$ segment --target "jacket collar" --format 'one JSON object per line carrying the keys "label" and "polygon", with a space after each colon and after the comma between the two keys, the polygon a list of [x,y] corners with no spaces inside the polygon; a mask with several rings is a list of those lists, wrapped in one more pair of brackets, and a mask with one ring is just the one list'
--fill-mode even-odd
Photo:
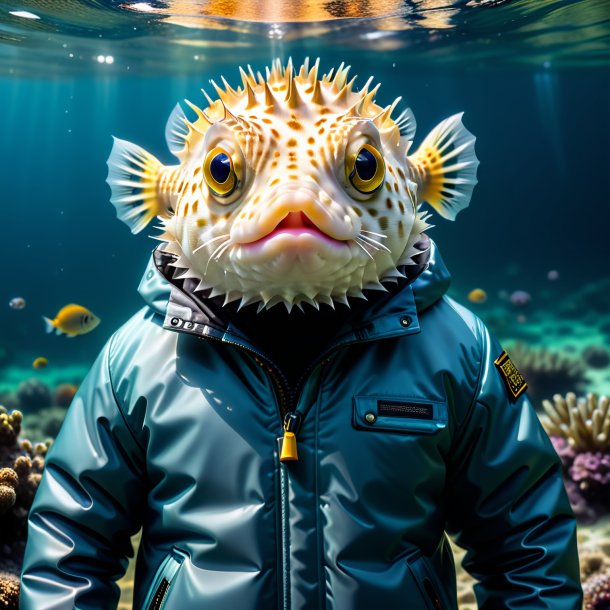
{"label": "jacket collar", "polygon": [[[154,251],[138,290],[148,304],[156,311],[164,316],[163,328],[232,343],[253,351],[258,351],[246,334],[235,324],[228,311],[221,306],[218,299],[208,298],[194,291],[198,280],[174,277],[180,273],[170,264],[176,260],[173,255],[164,253],[161,246]],[[429,240],[429,248],[418,265],[407,268],[411,273],[408,282],[399,289],[383,298],[376,298],[368,305],[352,315],[347,315],[333,338],[330,348],[354,342],[362,342],[413,334],[420,331],[418,312],[428,307],[446,292],[450,278],[433,241]]]}

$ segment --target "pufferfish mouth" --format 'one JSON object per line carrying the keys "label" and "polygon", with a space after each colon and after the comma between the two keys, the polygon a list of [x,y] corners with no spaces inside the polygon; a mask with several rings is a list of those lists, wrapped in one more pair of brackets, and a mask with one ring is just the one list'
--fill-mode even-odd
{"label": "pufferfish mouth", "polygon": [[261,245],[270,240],[276,237],[282,236],[295,237],[309,236],[336,244],[343,244],[345,241],[336,239],[320,229],[304,212],[289,212],[270,232],[258,239],[241,245],[252,246]]}

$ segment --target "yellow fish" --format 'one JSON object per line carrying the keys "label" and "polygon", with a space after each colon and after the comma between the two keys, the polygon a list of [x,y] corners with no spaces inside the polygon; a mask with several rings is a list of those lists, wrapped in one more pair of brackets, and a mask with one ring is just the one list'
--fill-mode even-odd
{"label": "yellow fish", "polygon": [[475,288],[469,292],[467,297],[470,302],[477,303],[484,303],[488,299],[486,291],[480,288]]}
{"label": "yellow fish", "polygon": [[38,357],[33,361],[32,366],[35,369],[45,368],[48,364],[48,359],[44,357]]}
{"label": "yellow fish", "polygon": [[100,323],[100,319],[85,307],[75,304],[69,304],[60,309],[54,320],[44,317],[47,333],[55,333],[59,335],[63,334],[69,337],[73,337],[88,333],[97,327]]}

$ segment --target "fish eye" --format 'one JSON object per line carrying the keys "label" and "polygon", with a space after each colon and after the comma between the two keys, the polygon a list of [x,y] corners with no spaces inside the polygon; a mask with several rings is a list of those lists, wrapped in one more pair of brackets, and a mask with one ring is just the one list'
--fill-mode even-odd
{"label": "fish eye", "polygon": [[365,144],[359,149],[358,153],[351,158],[346,168],[349,179],[355,189],[364,194],[370,194],[380,188],[383,183],[385,174],[385,164],[380,152],[370,144]]}
{"label": "fish eye", "polygon": [[207,153],[203,166],[204,176],[208,186],[215,195],[221,198],[228,197],[236,189],[238,181],[231,156],[223,149],[219,147],[215,147]]}

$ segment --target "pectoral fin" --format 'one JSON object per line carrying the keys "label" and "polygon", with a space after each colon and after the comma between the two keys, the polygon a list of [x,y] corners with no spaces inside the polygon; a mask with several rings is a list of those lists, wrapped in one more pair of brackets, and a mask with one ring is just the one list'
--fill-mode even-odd
{"label": "pectoral fin", "polygon": [[476,138],[464,127],[461,120],[463,112],[445,119],[431,131],[414,154],[407,159],[414,164],[421,179],[418,195],[418,200],[428,202],[440,215],[453,221],[457,214],[469,205],[474,187],[477,183],[476,174],[479,163],[474,148]]}
{"label": "pectoral fin", "polygon": [[170,207],[169,196],[160,187],[161,178],[169,169],[160,163],[154,156],[138,146],[127,141],[114,138],[113,148],[107,163],[109,168],[107,181],[112,191],[111,202],[116,208],[118,218],[127,224],[134,234],[140,232],[157,216],[167,216]]}

